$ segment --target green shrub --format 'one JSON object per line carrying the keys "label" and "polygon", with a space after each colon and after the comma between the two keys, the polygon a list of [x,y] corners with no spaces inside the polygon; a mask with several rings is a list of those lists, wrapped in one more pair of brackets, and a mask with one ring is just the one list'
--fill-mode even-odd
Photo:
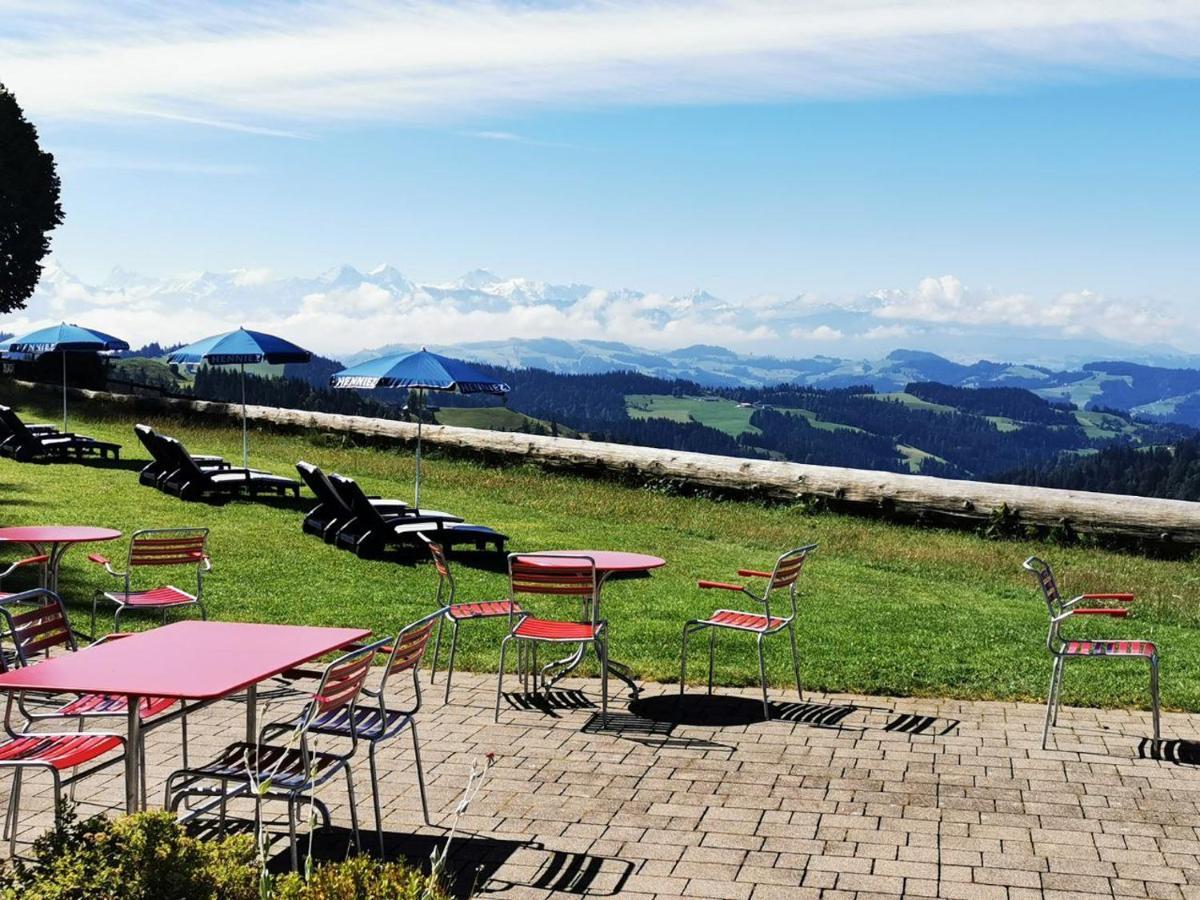
{"label": "green shrub", "polygon": [[[0,900],[260,900],[260,876],[253,837],[240,835],[205,841],[188,835],[173,815],[162,811],[147,812],[112,820],[99,815],[81,821],[66,807],[61,826],[40,836],[33,844],[32,859],[0,864]],[[290,874],[273,879],[269,897],[281,900],[448,900],[449,895],[417,870],[400,863],[383,863],[367,857],[355,857],[345,862],[317,867],[308,883],[300,875]]]}
{"label": "green shrub", "polygon": [[341,863],[321,866],[315,869],[308,883],[298,874],[288,874],[277,881],[272,896],[275,900],[449,900],[449,895],[426,876],[409,866],[399,863],[386,863],[364,856],[358,856]]}
{"label": "green shrub", "polygon": [[254,900],[258,897],[258,871],[253,840],[245,834],[208,842],[188,836],[169,812],[148,812],[113,820],[98,815],[80,822],[68,809],[61,827],[48,832],[35,840],[31,861],[19,861],[0,870],[0,898],[17,900],[208,900]]}

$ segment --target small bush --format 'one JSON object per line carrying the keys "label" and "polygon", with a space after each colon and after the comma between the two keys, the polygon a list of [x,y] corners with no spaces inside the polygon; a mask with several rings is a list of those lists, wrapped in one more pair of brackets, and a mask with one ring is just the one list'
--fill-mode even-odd
{"label": "small bush", "polygon": [[360,855],[341,863],[317,867],[307,883],[297,874],[286,875],[277,881],[272,896],[278,900],[449,900],[449,895],[426,876],[406,865],[399,863],[385,863]]}
{"label": "small bush", "polygon": [[19,861],[0,870],[0,898],[7,900],[145,900],[255,900],[258,896],[258,872],[252,838],[243,835],[207,842],[187,835],[172,815],[163,811],[141,813],[115,820],[99,816],[80,821],[68,810],[61,827],[48,832],[35,840],[31,861]]}
{"label": "small bush", "polygon": [[[163,811],[147,812],[112,820],[100,815],[80,821],[69,808],[64,811],[63,826],[45,833],[34,842],[31,860],[0,864],[0,900],[260,900],[260,876],[253,837],[240,835],[206,841],[187,835],[173,815]],[[355,857],[345,862],[317,867],[309,881],[293,873],[271,880],[269,898],[281,900],[449,900],[449,895],[419,871],[400,863],[383,863],[367,857]]]}

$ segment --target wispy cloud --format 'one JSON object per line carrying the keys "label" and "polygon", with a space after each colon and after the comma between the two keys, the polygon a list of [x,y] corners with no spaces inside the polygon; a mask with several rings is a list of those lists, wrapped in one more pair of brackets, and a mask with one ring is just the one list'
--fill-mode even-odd
{"label": "wispy cloud", "polygon": [[329,0],[276,0],[244,9],[225,2],[36,4],[23,0],[0,0],[0,50],[4,80],[35,116],[87,119],[142,115],[288,137],[304,136],[297,126],[364,120],[428,122],[555,104],[689,103],[956,91],[1038,79],[1122,72],[1195,73],[1200,63],[1200,4],[1193,0],[825,0],[581,0],[562,4],[483,0],[333,3]]}

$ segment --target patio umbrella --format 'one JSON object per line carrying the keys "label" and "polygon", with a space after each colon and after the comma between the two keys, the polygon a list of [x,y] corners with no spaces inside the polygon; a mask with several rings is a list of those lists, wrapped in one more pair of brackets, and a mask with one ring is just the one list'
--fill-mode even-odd
{"label": "patio umbrella", "polygon": [[9,340],[0,345],[0,351],[9,356],[22,356],[33,358],[56,352],[62,352],[63,418],[63,431],[67,431],[67,353],[72,352],[100,352],[130,349],[128,343],[116,337],[91,329],[72,324],[62,323],[54,326],[49,326]]}
{"label": "patio umbrella", "polygon": [[311,361],[312,353],[278,336],[240,328],[234,331],[208,337],[172,352],[168,357],[168,363],[191,365],[206,364],[212,366],[239,365],[241,372],[241,397],[243,417],[243,467],[248,467],[248,441],[245,387],[245,364],[267,363],[271,364],[304,363]]}
{"label": "patio umbrella", "polygon": [[[492,378],[463,362],[427,351],[423,348],[420,352],[381,357],[335,373],[330,380],[331,387],[347,389],[372,389],[403,388],[420,393],[430,390],[467,394],[472,393],[506,394],[510,390],[509,386]],[[414,507],[420,505],[421,457],[421,417],[417,415],[418,426],[416,452]]]}

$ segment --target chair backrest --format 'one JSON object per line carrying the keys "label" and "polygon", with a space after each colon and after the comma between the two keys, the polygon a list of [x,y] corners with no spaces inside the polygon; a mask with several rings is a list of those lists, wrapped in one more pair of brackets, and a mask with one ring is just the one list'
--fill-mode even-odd
{"label": "chair backrest", "polygon": [[29,665],[35,655],[61,647],[73,652],[78,647],[69,623],[65,606],[57,594],[47,589],[38,588],[9,596],[0,601],[0,646],[4,651],[0,656],[0,667],[4,667],[6,659],[14,660],[18,666]]}
{"label": "chair backrest", "polygon": [[302,479],[320,503],[343,515],[351,514],[351,509],[339,493],[327,474],[319,467],[302,460],[296,463],[296,468]]}
{"label": "chair backrest", "polygon": [[128,558],[129,569],[151,566],[201,566],[207,556],[207,542],[209,529],[201,527],[185,527],[164,529],[145,529],[137,531],[131,536]]}
{"label": "chair backrest", "polygon": [[1031,556],[1024,561],[1023,568],[1033,574],[1042,593],[1049,615],[1052,619],[1061,614],[1064,610],[1063,600],[1055,577],[1051,567],[1048,563],[1036,556]]}
{"label": "chair backrest", "polygon": [[439,578],[438,588],[435,603],[440,607],[452,605],[455,599],[456,587],[453,575],[447,561],[443,546],[421,532],[420,537],[426,544],[430,551],[434,566]]}
{"label": "chair backrest", "polygon": [[515,605],[524,597],[537,595],[575,598],[586,604],[588,609],[585,618],[595,625],[599,619],[598,588],[599,584],[594,560],[590,557],[553,554],[522,553],[509,555],[508,560],[510,588],[510,599]]}
{"label": "chair backrest", "polygon": [[797,617],[797,583],[809,555],[817,549],[818,544],[810,544],[787,551],[778,558],[772,570],[761,599],[766,607],[766,616],[771,617],[770,606],[773,598],[778,592],[786,591],[792,618]]}
{"label": "chair backrest", "polygon": [[447,611],[443,606],[434,612],[404,627],[393,640],[384,643],[381,651],[389,655],[377,690],[369,692],[378,698],[381,710],[386,714],[386,692],[388,679],[393,675],[411,671],[414,694],[413,706],[398,711],[410,716],[419,711],[422,700],[420,683],[418,675],[421,662],[434,626]]}
{"label": "chair backrest", "polygon": [[139,423],[134,426],[135,434],[155,462],[161,466],[170,461],[164,455],[161,436],[150,426]]}
{"label": "chair backrest", "polygon": [[387,530],[387,522],[382,516],[355,480],[335,473],[329,477],[335,489],[348,507],[358,523],[372,530]]}
{"label": "chair backrest", "polygon": [[[327,665],[316,689],[309,699],[295,724],[289,746],[297,746],[302,756],[302,770],[307,773],[312,772],[308,739],[309,730],[317,720],[345,716],[350,726],[351,745],[344,757],[352,756],[357,745],[357,732],[354,711],[370,673],[372,663],[383,641],[379,641],[369,645],[358,647],[344,654]],[[260,731],[259,744],[263,746],[267,733],[278,733],[278,726],[267,725]],[[275,759],[277,765],[286,761],[287,754],[260,754],[260,759]],[[271,766],[265,771],[260,770],[259,777],[271,777]]]}
{"label": "chair backrest", "polygon": [[195,461],[182,443],[177,439],[163,435],[159,435],[165,459],[164,460],[169,469],[183,476],[185,480],[191,483],[199,482],[206,483],[210,481],[209,475]]}
{"label": "chair backrest", "polygon": [[16,412],[9,406],[0,406],[0,419],[7,428],[15,442],[22,444],[35,442],[36,438]]}

